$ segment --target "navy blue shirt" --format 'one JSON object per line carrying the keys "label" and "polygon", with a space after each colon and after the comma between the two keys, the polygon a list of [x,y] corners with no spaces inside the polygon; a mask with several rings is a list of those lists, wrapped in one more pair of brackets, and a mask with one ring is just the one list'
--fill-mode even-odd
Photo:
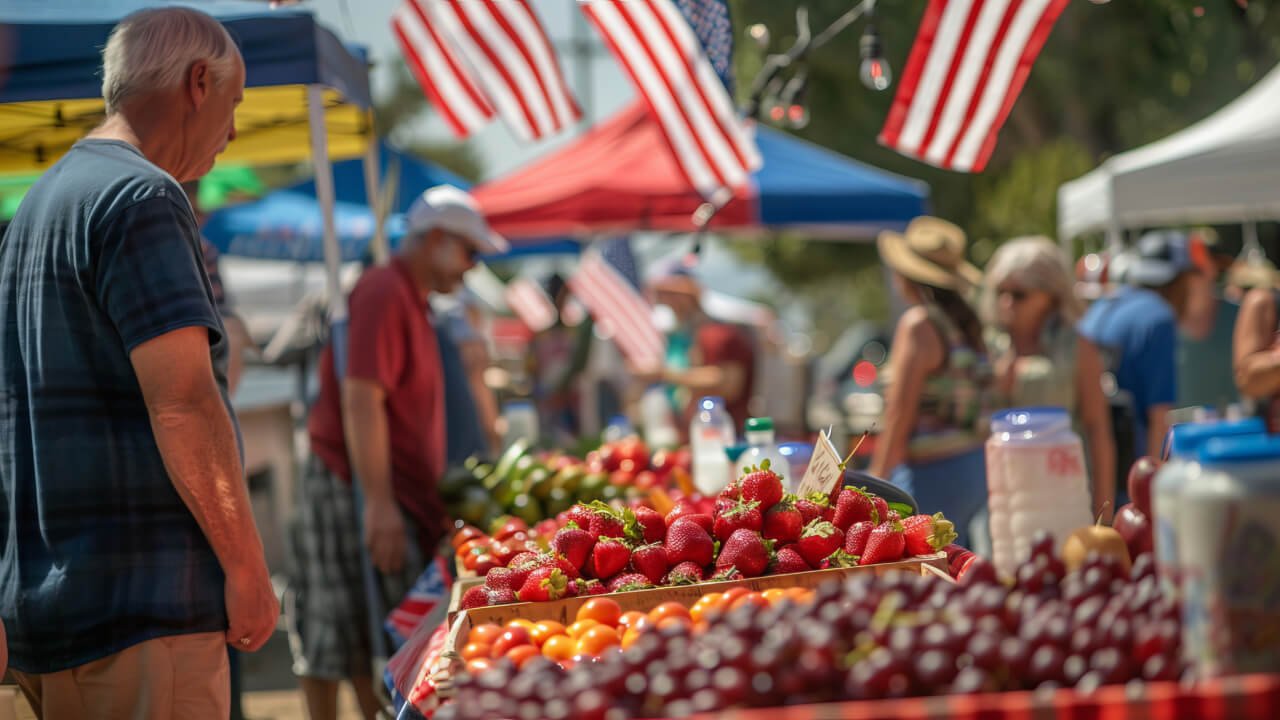
{"label": "navy blue shirt", "polygon": [[1135,452],[1138,457],[1148,454],[1149,408],[1164,404],[1173,405],[1177,400],[1177,349],[1178,339],[1177,320],[1172,308],[1160,295],[1148,289],[1128,287],[1094,303],[1079,324],[1079,332],[1094,343],[1105,354],[1115,354],[1113,369],[1118,387],[1131,396],[1136,418]]}
{"label": "navy blue shirt", "polygon": [[84,664],[155,637],[226,629],[223,573],[205,537],[175,489],[165,469],[129,353],[139,345],[180,327],[208,327],[216,378],[225,402],[226,342],[201,257],[196,222],[180,185],[128,144],[109,140],[80,141],[39,179],[26,196],[0,245],[0,486],[5,499],[0,510],[0,616],[7,630],[11,666],[26,673],[49,673]]}
{"label": "navy blue shirt", "polygon": [[445,396],[447,457],[449,465],[459,465],[472,455],[484,455],[487,445],[466,368],[461,355],[459,343],[469,340],[474,334],[462,310],[441,313],[437,327],[437,335],[444,378]]}

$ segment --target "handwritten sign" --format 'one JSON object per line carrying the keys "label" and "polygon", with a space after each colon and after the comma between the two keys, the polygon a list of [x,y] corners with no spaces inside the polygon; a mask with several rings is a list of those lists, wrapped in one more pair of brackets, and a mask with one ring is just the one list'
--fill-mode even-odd
{"label": "handwritten sign", "polygon": [[797,495],[803,498],[818,492],[829,496],[839,485],[844,475],[844,465],[840,455],[831,441],[828,431],[820,433],[809,464],[798,488]]}

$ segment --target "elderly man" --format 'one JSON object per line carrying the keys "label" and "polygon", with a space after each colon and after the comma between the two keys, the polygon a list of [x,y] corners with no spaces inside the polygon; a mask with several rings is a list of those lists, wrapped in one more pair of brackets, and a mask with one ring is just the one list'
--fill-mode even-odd
{"label": "elderly man", "polygon": [[322,353],[320,391],[308,424],[313,458],[303,484],[292,546],[297,554],[290,615],[295,651],[295,672],[300,676],[312,720],[335,719],[338,682],[350,679],[365,717],[374,718],[378,709],[372,686],[368,610],[362,588],[361,543],[350,481],[356,477],[363,496],[363,543],[379,573],[382,611],[398,603],[424,568],[449,527],[437,484],[447,463],[444,376],[436,327],[428,312],[429,293],[453,293],[479,254],[505,251],[506,242],[492,233],[467,192],[441,185],[423,192],[407,213],[408,232],[391,264],[366,270],[351,293],[346,373],[337,374],[331,346]]}
{"label": "elderly man", "polygon": [[244,89],[244,64],[225,28],[204,13],[166,7],[130,15],[114,29],[103,51],[104,123],[75,145],[32,187],[0,246],[0,477],[7,512],[1,515],[0,608],[17,681],[40,717],[226,718],[229,704],[227,645],[255,651],[272,635],[278,611],[244,482],[239,438],[225,387],[226,339],[201,260],[196,222],[179,183],[205,174],[234,135],[233,115]]}

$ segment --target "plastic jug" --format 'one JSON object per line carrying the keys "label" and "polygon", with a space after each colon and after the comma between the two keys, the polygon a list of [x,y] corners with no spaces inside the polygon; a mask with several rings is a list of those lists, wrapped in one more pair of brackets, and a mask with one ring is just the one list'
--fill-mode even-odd
{"label": "plastic jug", "polygon": [[1092,523],[1089,485],[1081,439],[1072,431],[1070,417],[1065,409],[1053,407],[1009,409],[991,419],[991,435],[986,444],[990,531],[995,565],[1002,574],[1013,575],[1020,561],[1029,556],[1033,534],[1042,529],[1049,531],[1060,545],[1073,530]]}
{"label": "plastic jug", "polygon": [[654,384],[647,389],[641,399],[641,411],[645,443],[652,449],[669,448],[678,447],[680,440],[679,432],[675,424],[674,412],[665,387],[659,384]]}
{"label": "plastic jug", "polygon": [[689,435],[693,469],[693,482],[698,491],[706,496],[714,495],[724,488],[732,479],[732,466],[724,450],[736,441],[733,421],[726,409],[724,400],[720,397],[708,396],[698,400],[697,411],[691,420]]}
{"label": "plastic jug", "polygon": [[739,459],[739,466],[760,466],[765,459],[769,460],[771,469],[783,479],[784,489],[793,493],[799,485],[800,477],[794,477],[789,464],[776,443],[772,418],[766,417],[751,418],[746,422],[745,433],[748,449]]}
{"label": "plastic jug", "polygon": [[520,439],[532,444],[536,444],[539,439],[539,421],[537,412],[531,401],[524,400],[513,400],[504,404],[502,415],[505,421],[506,429],[504,437],[504,445],[508,447]]}

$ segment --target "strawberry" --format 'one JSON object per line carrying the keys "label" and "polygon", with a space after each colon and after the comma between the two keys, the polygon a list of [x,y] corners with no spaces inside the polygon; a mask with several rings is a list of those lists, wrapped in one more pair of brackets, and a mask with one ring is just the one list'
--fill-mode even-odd
{"label": "strawberry", "polygon": [[797,552],[812,566],[816,566],[844,544],[844,533],[834,525],[824,520],[815,520],[805,527],[796,546]]}
{"label": "strawberry", "polygon": [[714,536],[724,542],[738,529],[746,529],[758,533],[762,527],[763,519],[757,503],[751,502],[740,502],[721,515],[716,516],[713,522]]}
{"label": "strawberry", "polygon": [[584,580],[580,579],[575,582],[577,596],[588,596],[605,594],[609,591],[602,582],[598,580]]}
{"label": "strawberry", "polygon": [[535,568],[531,565],[524,565],[519,568],[511,567],[497,567],[490,569],[486,575],[484,585],[491,590],[509,590],[514,592],[521,587],[529,574]]}
{"label": "strawberry", "polygon": [[725,541],[716,562],[717,570],[734,567],[746,577],[756,577],[764,573],[771,559],[772,541],[766,541],[758,532],[743,528],[734,531]]}
{"label": "strawberry", "polygon": [[491,590],[489,593],[489,605],[498,605],[518,602],[518,598],[513,590],[505,589],[500,590]]}
{"label": "strawberry", "polygon": [[570,580],[576,579],[580,574],[579,570],[573,566],[571,562],[561,555],[553,551],[546,553],[540,553],[535,556],[534,560],[527,564],[530,569],[545,568],[555,568],[561,570],[566,576]]}
{"label": "strawberry", "polygon": [[669,569],[666,549],[661,544],[655,543],[638,548],[631,554],[631,565],[634,571],[647,577],[652,584],[659,585]]}
{"label": "strawberry", "polygon": [[609,579],[606,585],[608,592],[623,592],[635,590],[645,589],[653,587],[648,578],[644,575],[637,573],[621,573]]}
{"label": "strawberry", "polygon": [[638,524],[642,527],[643,542],[648,543],[662,542],[665,538],[667,527],[664,517],[652,508],[642,506],[635,509],[634,513]]}
{"label": "strawberry", "polygon": [[718,571],[707,580],[710,582],[735,581],[747,579],[736,567],[731,566]]}
{"label": "strawberry", "polygon": [[711,564],[714,557],[714,542],[706,529],[693,519],[680,519],[668,528],[665,544],[669,561],[673,566],[685,562],[692,562],[699,567],[705,567]]}
{"label": "strawberry", "polygon": [[664,584],[669,585],[680,585],[691,584],[703,581],[705,576],[702,567],[692,562],[687,561],[674,566],[666,576]]}
{"label": "strawberry", "polygon": [[566,512],[567,522],[575,525],[579,528],[585,530],[589,530],[591,518],[594,514],[591,508],[583,504],[575,504]]}
{"label": "strawberry", "polygon": [[614,537],[600,537],[594,547],[591,556],[591,567],[596,578],[605,578],[613,576],[624,569],[631,557],[631,551],[621,539]]}
{"label": "strawberry", "polygon": [[876,524],[870,521],[863,521],[854,524],[846,534],[844,546],[844,551],[849,554],[855,556],[861,556],[864,552],[869,537]]}
{"label": "strawberry", "polygon": [[958,555],[965,552],[969,552],[967,548],[954,543],[952,543],[945,546],[942,551],[946,553],[949,563]]}
{"label": "strawberry", "polygon": [[[704,513],[694,513],[685,515],[677,519],[678,521],[691,522],[703,528],[709,535],[713,534],[714,522],[712,516]],[[672,526],[669,524],[668,529]]]}
{"label": "strawberry", "polygon": [[805,572],[813,569],[794,547],[788,546],[778,550],[772,572],[776,574],[800,572]]}
{"label": "strawberry", "polygon": [[960,570],[967,562],[977,555],[970,550],[964,550],[956,555],[948,562],[948,569],[952,577],[957,577]]}
{"label": "strawberry", "polygon": [[843,568],[857,567],[860,559],[842,550],[838,549],[820,564],[820,569]]}
{"label": "strawberry", "polygon": [[539,567],[530,574],[517,594],[518,599],[523,602],[530,602],[556,600],[565,596],[569,580],[562,571],[557,568],[547,567]]}
{"label": "strawberry", "polygon": [[480,607],[484,607],[489,605],[489,593],[486,587],[482,585],[477,585],[467,590],[462,597],[460,607],[464,610]]}
{"label": "strawberry", "polygon": [[588,531],[597,541],[602,537],[622,538],[625,533],[625,522],[621,515],[608,505],[600,501],[594,501],[590,507],[592,513]]}
{"label": "strawberry", "polygon": [[759,468],[750,468],[747,473],[739,482],[741,499],[748,502],[758,502],[761,511],[766,511],[781,500],[784,492],[781,478],[769,468],[768,460],[764,460]]}
{"label": "strawberry", "polygon": [[832,523],[841,529],[847,531],[855,522],[870,521],[878,523],[880,518],[872,501],[865,491],[850,487],[845,487],[837,497]]}
{"label": "strawberry", "polygon": [[902,521],[905,536],[906,554],[910,556],[933,554],[950,544],[957,538],[953,523],[945,518],[941,512],[933,515],[914,515]]}
{"label": "strawberry", "polygon": [[665,516],[664,521],[668,528],[677,520],[688,515],[698,514],[699,510],[695,504],[689,501],[683,500],[676,504],[672,510]]}
{"label": "strawberry", "polygon": [[892,520],[881,524],[872,530],[867,540],[866,546],[860,560],[860,565],[867,565],[900,560],[903,556],[906,544],[902,522]]}
{"label": "strawberry", "polygon": [[824,512],[829,506],[826,497],[816,493],[812,498],[803,498],[795,500],[795,508],[800,512],[804,526],[807,525],[814,520],[822,517]]}
{"label": "strawberry", "polygon": [[569,561],[577,570],[581,571],[590,555],[595,541],[589,532],[574,525],[560,530],[556,533],[551,543],[551,548]]}
{"label": "strawberry", "polygon": [[740,486],[738,480],[733,480],[722,489],[716,499],[723,499],[737,501],[741,499],[740,492]]}
{"label": "strawberry", "polygon": [[889,518],[890,510],[887,502],[884,498],[868,492],[868,495],[871,499],[877,514],[875,520],[879,523],[883,523]]}
{"label": "strawberry", "polygon": [[526,565],[534,563],[537,561],[537,553],[529,551],[525,551],[514,556],[508,564],[509,567]]}
{"label": "strawberry", "polygon": [[762,534],[768,539],[783,543],[791,543],[798,540],[805,524],[801,513],[796,507],[796,503],[788,497],[771,508],[764,514]]}

